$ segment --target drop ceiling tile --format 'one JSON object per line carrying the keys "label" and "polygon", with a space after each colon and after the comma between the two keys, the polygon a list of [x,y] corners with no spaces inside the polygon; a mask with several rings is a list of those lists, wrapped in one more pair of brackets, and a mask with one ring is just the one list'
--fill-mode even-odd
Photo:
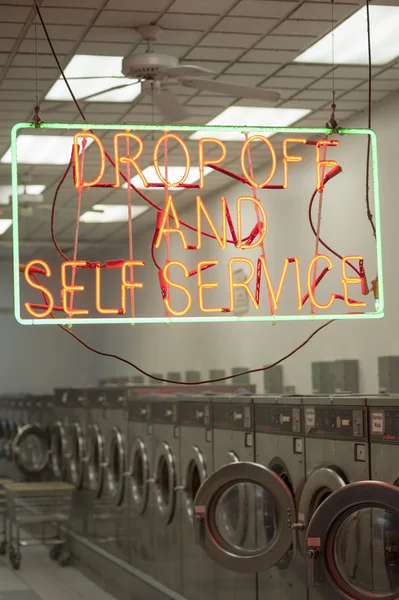
{"label": "drop ceiling tile", "polygon": [[284,67],[278,74],[282,76],[307,77],[312,77],[317,78],[322,76],[331,70],[331,66],[327,65],[310,65],[295,64]]}
{"label": "drop ceiling tile", "polygon": [[8,59],[8,53],[4,52],[0,52],[0,64],[1,66],[5,64],[7,59]]}
{"label": "drop ceiling tile", "polygon": [[[1,84],[0,89],[0,95],[2,95],[2,92],[6,90],[11,90],[23,92],[24,91],[31,91],[36,89],[36,81],[34,78],[30,79],[11,79],[7,77]],[[43,87],[43,83],[45,83],[45,87],[49,85],[53,80],[45,82],[38,82],[39,88]]]}
{"label": "drop ceiling tile", "polygon": [[265,1],[253,0],[241,0],[230,12],[231,15],[240,16],[271,18],[275,18],[279,19],[285,16],[297,6],[296,2],[276,0]]}
{"label": "drop ceiling tile", "polygon": [[219,15],[229,10],[236,0],[201,0],[200,5],[197,0],[175,0],[168,12],[171,13],[192,13],[206,15],[206,14]]}
{"label": "drop ceiling tile", "polygon": [[22,29],[23,25],[22,23],[7,23],[0,21],[0,38],[6,38],[6,37],[15,39],[16,38],[17,38],[20,33]]}
{"label": "drop ceiling tile", "polygon": [[[36,57],[34,53],[18,53],[15,57],[11,66],[28,67],[26,66],[35,67],[36,63]],[[54,57],[51,55],[40,55],[40,62],[41,66],[52,67],[54,66]],[[57,55],[62,65],[65,58],[65,55]]]}
{"label": "drop ceiling tile", "polygon": [[[151,23],[154,19],[154,14],[150,12],[124,11],[103,10],[100,14],[96,21],[96,26],[125,27],[127,28],[132,27],[136,27],[140,25],[145,25]],[[131,32],[133,38],[136,32]]]}
{"label": "drop ceiling tile", "polygon": [[[325,20],[331,23],[332,15],[332,9],[331,0],[329,4],[318,1],[310,3],[306,3],[301,6],[292,14],[291,18],[296,19]],[[340,21],[353,13],[355,9],[355,6],[345,3],[333,2],[333,6],[334,22]]]}
{"label": "drop ceiling tile", "polygon": [[296,95],[293,99],[293,101],[297,100],[319,100],[324,101],[324,103],[331,101],[332,94],[330,90],[319,90],[315,89],[311,90],[309,89],[301,92]]}
{"label": "drop ceiling tile", "polygon": [[278,68],[279,70],[279,65],[274,64],[260,63],[253,63],[237,62],[232,65],[226,70],[226,74],[234,74],[239,75],[243,74],[254,75],[260,75],[266,77],[274,73]]}
{"label": "drop ceiling tile", "polygon": [[4,51],[11,51],[15,43],[15,41],[14,39],[10,37],[11,38],[2,38],[0,44],[1,42],[1,50]]}
{"label": "drop ceiling tile", "polygon": [[[368,102],[368,90],[355,90],[345,94],[342,98],[344,102],[345,101],[354,101]],[[374,102],[378,102],[392,92],[388,91],[374,90],[372,94],[372,99]],[[341,96],[337,101],[337,107],[341,100]]]}
{"label": "drop ceiling tile", "polygon": [[315,36],[297,36],[293,35],[289,36],[282,36],[278,35],[270,34],[259,42],[255,49],[287,50],[294,50],[299,52],[315,41]]}
{"label": "drop ceiling tile", "polygon": [[171,29],[179,29],[200,31],[204,31],[212,27],[219,18],[215,15],[203,15],[199,14],[195,15],[185,14],[164,14],[157,24],[164,28]]}
{"label": "drop ceiling tile", "polygon": [[285,64],[291,62],[295,57],[297,53],[290,51],[268,50],[259,50],[254,49],[249,51],[242,57],[240,62],[262,62],[281,64]]}
{"label": "drop ceiling tile", "polygon": [[395,68],[391,68],[389,69],[388,69],[382,73],[376,75],[376,80],[384,79],[389,80],[395,80],[399,79],[399,69]]}
{"label": "drop ceiling tile", "polygon": [[[336,78],[334,80],[334,84],[336,91],[344,91],[352,88],[357,85],[361,83],[362,79]],[[333,86],[333,80],[330,76],[322,79],[315,82],[311,85],[311,89],[328,90],[332,90]]]}
{"label": "drop ceiling tile", "polygon": [[[65,0],[43,0],[41,7],[58,7],[65,8]],[[102,3],[102,0],[84,0],[84,8],[99,8]],[[76,7],[80,8],[82,5],[82,0],[68,0],[68,6],[72,7]],[[19,4],[22,0],[17,0]]]}
{"label": "drop ceiling tile", "polygon": [[134,0],[134,2],[130,2],[125,0],[109,0],[107,4],[107,9],[112,10],[129,10],[129,8],[134,11],[149,11],[149,9],[154,12],[160,12],[166,10],[170,4],[170,0],[151,0],[149,3],[149,0]]}
{"label": "drop ceiling tile", "polygon": [[266,35],[267,32],[278,22],[277,19],[268,19],[233,17],[229,16],[222,19],[212,30],[216,32],[224,32],[247,33]]}
{"label": "drop ceiling tile", "polygon": [[196,47],[187,54],[186,58],[193,60],[210,60],[214,59],[221,60],[227,60],[230,62],[234,61],[242,53],[242,49],[218,48]]}
{"label": "drop ceiling tile", "polygon": [[331,28],[331,21],[306,21],[291,19],[287,19],[272,32],[279,35],[293,35],[318,36],[327,33]]}
{"label": "drop ceiling tile", "polygon": [[[372,90],[380,90],[393,91],[399,89],[399,80],[378,80],[374,78],[372,81]],[[368,82],[364,82],[358,89],[368,89]]]}
{"label": "drop ceiling tile", "polygon": [[121,57],[129,54],[132,49],[132,45],[128,43],[121,43],[105,42],[83,41],[79,46],[77,50],[77,54],[97,55],[112,56],[119,56]]}
{"label": "drop ceiling tile", "polygon": [[[36,79],[36,70],[28,67],[23,67],[13,66],[9,68],[7,74],[8,78],[17,79]],[[56,67],[50,68],[46,68],[39,65],[38,72],[38,81],[53,81],[58,78],[59,72]],[[1,65],[1,59],[0,62]]]}
{"label": "drop ceiling tile", "polygon": [[30,12],[31,8],[30,6],[25,7],[20,5],[18,1],[18,6],[13,6],[9,3],[6,5],[2,6],[1,11],[1,18],[3,22],[24,23]]}
{"label": "drop ceiling tile", "polygon": [[323,104],[323,101],[313,100],[301,100],[291,99],[293,100],[289,100],[282,103],[282,106],[288,108],[301,108],[316,109],[320,108]]}
{"label": "drop ceiling tile", "polygon": [[[57,53],[60,53],[64,55],[67,54],[73,50],[76,44],[76,41],[70,40],[58,40],[54,42],[54,45]],[[19,52],[26,53],[36,53],[36,44],[34,39],[24,39],[18,49]],[[37,40],[38,63],[40,64],[40,54],[51,54],[51,50],[47,41],[48,40]],[[2,48],[5,41],[10,41],[8,40],[2,40],[1,42]]]}
{"label": "drop ceiling tile", "polygon": [[188,100],[187,106],[195,105],[196,106],[227,106],[233,103],[236,99],[235,97],[231,97],[222,95],[217,95],[211,96],[201,93],[196,96]]}
{"label": "drop ceiling tile", "polygon": [[313,78],[299,77],[280,77],[279,75],[268,78],[264,85],[268,87],[274,88],[277,90],[287,89],[292,90],[300,90],[310,85],[314,80]]}
{"label": "drop ceiling tile", "polygon": [[233,75],[224,74],[219,76],[216,80],[218,81],[227,83],[253,87],[258,85],[264,80],[264,76],[260,75]]}
{"label": "drop ceiling tile", "polygon": [[258,39],[258,35],[225,33],[209,33],[203,38],[199,44],[199,47],[205,46],[207,47],[238,48],[242,48],[244,49],[250,47],[256,43]]}
{"label": "drop ceiling tile", "polygon": [[[368,79],[368,66],[339,66],[334,70],[336,78],[357,78]],[[372,68],[372,75],[378,73],[379,68]]]}
{"label": "drop ceiling tile", "polygon": [[[191,48],[188,46],[177,45],[175,46],[171,45],[167,45],[157,44],[156,51],[162,54],[168,54],[180,58],[184,56]],[[135,48],[135,53],[146,53],[147,49],[147,45],[141,44]]]}
{"label": "drop ceiling tile", "polygon": [[367,105],[367,101],[352,100],[350,101],[344,99],[340,99],[338,103],[337,110],[337,115],[339,118],[340,111],[343,110],[350,110],[354,112],[362,111]]}
{"label": "drop ceiling tile", "polygon": [[[76,42],[80,40],[85,31],[85,26],[81,25],[63,25],[49,24],[48,26],[46,25],[49,35],[53,41],[54,39],[55,41],[54,45],[56,50],[56,41],[61,40],[71,40]],[[27,32],[26,39],[35,39],[35,31],[34,26],[31,26]],[[37,27],[37,39],[41,39],[45,40],[46,37],[41,27]]]}
{"label": "drop ceiling tile", "polygon": [[63,24],[68,25],[79,24],[84,25],[88,25],[96,15],[96,11],[92,9],[81,8],[83,3],[81,3],[80,8],[42,8],[41,12],[43,19],[46,24],[55,24],[59,25]]}
{"label": "drop ceiling tile", "polygon": [[[125,28],[112,26],[104,27],[106,26],[93,26],[87,33],[84,38],[84,41],[88,41],[99,42],[103,41],[108,42],[112,42],[117,44],[122,43],[127,43],[131,45],[136,44],[139,39],[135,31],[129,28]],[[102,51],[101,55],[106,55],[106,53]]]}
{"label": "drop ceiling tile", "polygon": [[163,29],[156,46],[156,51],[159,44],[164,45],[184,45],[191,46],[195,44],[199,40],[201,36],[201,32],[197,31],[189,31],[181,29],[177,30],[171,29]]}

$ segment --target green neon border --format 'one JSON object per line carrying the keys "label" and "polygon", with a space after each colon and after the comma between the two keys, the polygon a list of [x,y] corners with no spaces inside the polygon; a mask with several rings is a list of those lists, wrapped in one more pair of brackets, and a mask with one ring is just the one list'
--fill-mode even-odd
{"label": "green neon border", "polygon": [[[370,135],[371,142],[374,191],[374,213],[376,233],[376,246],[379,299],[376,303],[376,311],[362,314],[329,314],[246,316],[187,317],[101,318],[26,319],[21,317],[19,270],[19,237],[18,214],[18,174],[17,151],[17,132],[22,129],[35,129],[35,123],[23,122],[13,126],[11,133],[11,147],[12,161],[11,165],[12,181],[13,276],[14,282],[14,314],[17,321],[23,325],[37,325],[106,324],[183,323],[224,322],[228,323],[237,322],[315,321],[380,319],[384,317],[384,296],[379,186],[377,144],[376,133],[370,129],[344,128],[338,130],[339,134],[346,135]],[[307,133],[329,135],[334,133],[332,129],[324,128],[224,126],[197,126],[183,125],[179,126],[157,125],[56,123],[40,123],[40,129],[89,130],[110,130],[163,131],[234,131],[260,133]]]}

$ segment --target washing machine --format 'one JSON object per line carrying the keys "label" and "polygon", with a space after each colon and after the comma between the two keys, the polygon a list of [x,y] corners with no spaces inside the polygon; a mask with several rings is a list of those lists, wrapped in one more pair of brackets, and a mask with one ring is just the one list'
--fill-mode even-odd
{"label": "washing machine", "polygon": [[212,407],[211,398],[206,396],[192,396],[179,399],[180,449],[181,513],[182,539],[182,595],[189,600],[207,600],[214,597],[215,591],[214,565],[195,541],[193,526],[194,512],[194,501],[199,488],[202,484],[213,471],[213,450]]}
{"label": "washing machine", "polygon": [[153,425],[153,461],[152,465],[154,484],[152,488],[153,496],[152,500],[153,516],[152,520],[154,549],[154,564],[153,577],[170,589],[176,591],[181,591],[181,513],[180,506],[181,496],[179,492],[180,455],[178,409],[178,400],[176,396],[165,396],[151,396],[151,417]]}
{"label": "washing machine", "polygon": [[[302,399],[298,397],[283,396],[275,397],[254,397],[254,415],[256,462],[267,467],[279,476],[289,489],[292,495],[296,507],[305,482],[305,454],[304,427],[302,415]],[[278,565],[258,574],[258,597],[270,600],[307,600],[307,593],[306,565],[304,558],[300,552],[294,552],[292,547]],[[277,526],[275,519],[276,512],[271,509],[269,524],[264,520],[265,526],[257,531],[257,545],[266,547],[273,540]]]}
{"label": "washing machine", "polygon": [[46,481],[52,479],[52,472],[50,468],[51,461],[50,440],[50,434],[53,421],[53,395],[30,395],[25,397],[23,401],[24,407],[23,426],[19,428],[18,432],[13,441],[12,448],[12,454],[13,462],[19,474],[18,479],[28,481]]}
{"label": "washing machine", "polygon": [[[212,495],[214,476],[221,471],[224,465],[239,465],[243,461],[254,461],[255,457],[253,419],[253,403],[251,397],[226,395],[212,397],[213,441],[213,462],[214,474],[204,481],[197,494],[194,505],[194,527],[197,543],[208,549],[206,540],[213,529],[221,545],[226,548],[230,546],[240,552],[253,552],[256,547],[255,507],[256,501],[255,488],[242,483],[227,488],[223,488],[219,506],[213,515],[213,520],[210,527],[203,521],[207,514],[206,504],[208,492]],[[257,582],[255,573],[238,572],[227,562],[217,560],[214,568],[215,588],[213,599],[222,600],[228,597],[237,600],[255,600],[257,596]],[[211,559],[216,558],[210,553]]]}
{"label": "washing machine", "polygon": [[137,398],[133,390],[128,390],[131,399],[128,403],[129,423],[128,438],[130,479],[129,484],[129,503],[130,507],[128,523],[129,531],[129,545],[130,551],[129,562],[133,567],[150,576],[154,575],[153,502],[153,472],[152,468],[153,462],[153,426],[151,420],[151,397]]}

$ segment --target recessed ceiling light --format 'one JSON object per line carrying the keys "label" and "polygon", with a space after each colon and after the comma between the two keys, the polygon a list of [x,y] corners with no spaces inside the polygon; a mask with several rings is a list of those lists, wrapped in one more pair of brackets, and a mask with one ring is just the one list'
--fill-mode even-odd
{"label": "recessed ceiling light", "polygon": [[[180,181],[184,176],[186,169],[184,166],[168,166],[168,181],[172,183]],[[146,179],[150,183],[162,183],[157,174],[153,165],[151,165],[144,169],[142,172]],[[199,167],[195,167],[191,166],[187,177],[184,183],[189,184],[193,184],[199,181],[200,177]],[[143,190],[155,190],[164,191],[164,187],[146,188],[140,176],[138,174],[132,178],[131,183],[137,188]],[[209,167],[204,167],[204,176],[208,175],[213,170]],[[168,191],[179,191],[184,188],[178,188],[170,187]],[[160,171],[163,176],[165,176],[165,168],[160,165]],[[126,182],[123,187],[127,188]]]}
{"label": "recessed ceiling light", "polygon": [[[363,7],[333,30],[334,36],[334,62],[332,58],[332,31],[296,58],[293,62],[305,63],[340,64],[367,65],[369,61],[368,54],[367,29],[367,18],[366,7]],[[387,64],[399,56],[399,38],[398,34],[399,24],[399,7],[374,5],[369,7],[370,12],[371,32],[372,64],[377,65]]]}
{"label": "recessed ceiling light", "polygon": [[2,235],[9,229],[12,224],[12,219],[0,219],[0,235]]}
{"label": "recessed ceiling light", "polygon": [[[79,221],[86,223],[119,223],[128,222],[128,205],[109,205],[99,204],[92,207],[93,209],[82,214]],[[136,218],[146,211],[147,211],[148,206],[142,206],[132,205],[132,219]]]}
{"label": "recessed ceiling light", "polygon": [[[87,55],[75,55],[65,69],[65,75],[69,81],[77,100],[89,97],[88,102],[132,102],[141,92],[141,86],[138,80],[126,78],[121,74],[121,67],[122,57]],[[45,100],[58,101],[73,101],[61,75],[46,95]],[[108,92],[104,91],[123,84],[129,84],[129,86]]]}
{"label": "recessed ceiling light", "polygon": [[[44,135],[20,135],[17,139],[17,158],[18,164],[44,164],[65,165],[69,163],[73,146],[74,138],[70,136]],[[2,157],[0,162],[10,164],[12,158],[11,147]],[[87,137],[87,147],[91,144],[93,140]]]}
{"label": "recessed ceiling light", "polygon": [[[18,194],[24,194],[37,196],[41,194],[45,189],[45,185],[30,184],[25,186],[21,185],[18,186]],[[12,186],[6,186],[0,186],[0,205],[8,205],[10,202],[10,197],[12,194]]]}
{"label": "recessed ceiling light", "polygon": [[[287,127],[310,113],[312,109],[294,108],[273,108],[233,106],[225,110],[216,117],[206,124],[209,126],[264,126]],[[201,131],[196,132],[190,136],[190,139],[200,139],[211,135],[223,141],[244,141],[244,134],[238,129],[235,131],[221,131],[217,132]],[[263,133],[264,137],[271,137],[272,133]]]}

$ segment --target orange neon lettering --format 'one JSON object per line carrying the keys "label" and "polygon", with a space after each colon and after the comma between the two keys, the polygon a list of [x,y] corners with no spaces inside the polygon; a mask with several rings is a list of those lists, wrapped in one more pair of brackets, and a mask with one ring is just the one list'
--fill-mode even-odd
{"label": "orange neon lettering", "polygon": [[[230,311],[233,312],[234,310],[234,289],[239,288],[245,289],[248,295],[256,310],[259,310],[259,305],[256,300],[248,284],[252,281],[255,272],[255,268],[251,260],[244,258],[232,258],[229,262],[229,280],[230,302]],[[233,277],[234,273],[233,272],[234,263],[242,263],[250,265],[251,273],[244,282],[234,282]]]}
{"label": "orange neon lettering", "polygon": [[[237,247],[241,249],[247,249],[254,248],[262,244],[266,234],[267,224],[267,218],[265,210],[262,205],[260,201],[256,198],[248,196],[242,196],[237,199],[237,204],[238,236]],[[250,201],[255,205],[255,209],[259,208],[263,218],[263,229],[260,233],[259,239],[254,243],[246,244],[245,242],[243,245],[242,234],[242,228],[241,207],[241,203],[244,201]]]}
{"label": "orange neon lettering", "polygon": [[142,261],[125,261],[122,266],[121,273],[121,278],[122,282],[121,289],[121,298],[122,314],[126,314],[126,290],[129,289],[134,290],[143,288],[144,284],[140,282],[130,281],[126,280],[126,272],[127,268],[132,269],[136,266],[145,266],[145,263]]}
{"label": "orange neon lettering", "polygon": [[208,309],[204,307],[203,302],[203,290],[208,289],[217,288],[219,284],[215,282],[203,283],[202,280],[202,267],[208,268],[219,264],[219,261],[201,261],[198,265],[198,288],[199,302],[200,310],[205,313],[218,313],[222,312],[222,308],[214,308]]}
{"label": "orange neon lettering", "polygon": [[328,303],[323,305],[318,303],[315,298],[314,293],[313,285],[311,281],[313,269],[318,260],[323,259],[327,261],[327,268],[329,271],[333,267],[333,263],[329,257],[325,255],[320,254],[315,256],[314,256],[309,265],[307,277],[307,281],[309,297],[311,303],[315,307],[321,310],[326,310],[331,307],[335,299],[334,293],[332,294]]}
{"label": "orange neon lettering", "polygon": [[[226,156],[227,152],[225,144],[220,140],[213,138],[202,138],[199,142],[199,160],[200,182],[200,188],[203,188],[204,184],[204,167],[214,164],[218,164],[224,160]],[[222,153],[219,158],[215,159],[204,159],[204,143],[214,143],[218,145],[222,149]]]}
{"label": "orange neon lettering", "polygon": [[283,187],[285,190],[288,186],[288,162],[301,162],[304,158],[300,156],[293,156],[288,154],[287,144],[292,143],[297,143],[306,144],[306,139],[298,138],[288,138],[283,141],[283,158],[284,180]]}
{"label": "orange neon lettering", "polygon": [[176,265],[182,268],[185,276],[187,278],[189,277],[189,273],[187,268],[184,264],[179,261],[169,261],[165,266],[163,270],[164,279],[166,283],[171,286],[184,292],[187,298],[187,304],[185,308],[181,311],[176,311],[171,308],[169,300],[168,295],[165,296],[164,301],[167,309],[169,313],[175,316],[183,316],[189,311],[192,304],[192,299],[189,291],[183,286],[179,284],[173,282],[169,279],[168,274],[169,268],[174,265]]}
{"label": "orange neon lettering", "polygon": [[322,160],[320,156],[320,148],[328,146],[339,146],[339,140],[322,140],[317,142],[316,147],[316,158],[317,180],[317,188],[320,192],[323,188],[323,183],[321,175],[321,167],[333,167],[337,165],[337,162],[334,160]]}
{"label": "orange neon lettering", "polygon": [[[136,161],[140,156],[143,150],[143,143],[141,139],[138,135],[128,132],[124,132],[115,134],[114,139],[115,170],[115,188],[119,188],[121,184],[120,179],[120,164],[126,164],[130,163],[135,168],[145,187],[148,187],[148,182]],[[134,156],[120,156],[119,151],[119,138],[123,138],[127,140],[134,140],[138,143],[138,148]]]}
{"label": "orange neon lettering", "polygon": [[[87,187],[92,187],[99,183],[104,175],[105,167],[105,152],[104,147],[101,141],[98,136],[93,133],[89,132],[81,132],[74,135],[74,145],[73,150],[74,154],[75,176],[75,188],[80,189]],[[78,139],[80,138],[92,138],[96,142],[98,147],[100,151],[100,170],[98,176],[90,182],[86,182],[80,179],[83,175],[79,166],[79,150]]]}
{"label": "orange neon lettering", "polygon": [[90,312],[86,309],[75,309],[72,307],[68,307],[67,302],[67,294],[73,292],[79,292],[84,291],[84,286],[68,285],[66,281],[66,271],[67,267],[71,267],[76,269],[77,267],[86,265],[86,261],[66,261],[61,266],[61,275],[62,291],[61,289],[62,304],[64,312],[70,316],[79,315],[86,315]]}
{"label": "orange neon lettering", "polygon": [[345,304],[350,307],[365,307],[367,303],[361,302],[349,302],[348,293],[348,284],[361,284],[363,280],[359,277],[348,277],[346,274],[346,263],[348,262],[359,261],[363,260],[363,256],[345,256],[342,260],[342,274],[343,278],[342,281],[344,289],[344,298]]}
{"label": "orange neon lettering", "polygon": [[[187,147],[184,141],[176,134],[169,133],[162,136],[156,143],[154,149],[154,155],[153,157],[155,170],[159,178],[165,186],[170,187],[178,187],[182,185],[186,180],[188,176],[190,169],[190,155]],[[161,173],[159,168],[159,164],[158,154],[161,143],[170,139],[174,139],[180,144],[183,149],[185,156],[185,172],[182,178],[177,182],[171,183],[164,178]]]}
{"label": "orange neon lettering", "polygon": [[202,236],[201,217],[201,213],[204,215],[221,249],[226,249],[227,242],[226,225],[226,198],[224,197],[221,198],[222,208],[222,236],[219,235],[213,222],[200,196],[196,197],[197,205],[196,203],[197,213],[197,244],[196,249],[200,249],[202,244]]}
{"label": "orange neon lettering", "polygon": [[[254,135],[247,138],[242,147],[241,152],[241,164],[242,172],[253,188],[261,188],[265,186],[270,182],[274,175],[276,170],[276,162],[277,164],[276,154],[273,146],[269,140],[265,137],[261,135]],[[250,176],[247,171],[245,163],[245,155],[247,148],[252,141],[256,139],[262,140],[266,144],[270,151],[272,160],[272,165],[271,170],[269,175],[263,182],[259,183],[255,182]]]}
{"label": "orange neon lettering", "polygon": [[[161,241],[163,235],[167,234],[176,233],[180,235],[183,245],[184,249],[187,249],[187,243],[184,234],[180,229],[180,223],[173,201],[171,194],[168,199],[163,215],[160,227],[157,236],[155,243],[155,248],[159,248]],[[175,224],[175,228],[170,228],[166,227],[167,220],[170,215],[173,217]]]}
{"label": "orange neon lettering", "polygon": [[[258,258],[258,274],[257,289],[260,289],[260,277],[262,268],[265,275],[267,285],[270,297],[272,301],[273,311],[277,311],[280,298],[288,269],[288,265],[292,262],[295,264],[298,305],[298,310],[302,309],[302,298],[300,276],[299,259],[296,257],[290,259],[285,257],[281,276],[278,285],[277,291],[275,294],[272,284],[264,256],[262,256]],[[259,303],[259,296],[258,298],[258,305]]]}
{"label": "orange neon lettering", "polygon": [[96,310],[101,314],[117,314],[121,311],[119,309],[115,308],[106,309],[101,307],[101,269],[96,267],[95,272],[95,290],[96,306]]}
{"label": "orange neon lettering", "polygon": [[39,290],[43,294],[45,295],[48,300],[48,307],[43,311],[39,313],[34,311],[32,307],[31,303],[25,303],[25,308],[33,317],[38,318],[44,318],[48,316],[53,310],[54,306],[54,300],[53,296],[49,290],[35,281],[30,278],[30,268],[35,266],[40,266],[45,272],[46,277],[51,277],[51,270],[48,264],[45,261],[37,259],[39,260],[31,260],[26,266],[24,272],[25,279],[28,284],[35,289]]}

